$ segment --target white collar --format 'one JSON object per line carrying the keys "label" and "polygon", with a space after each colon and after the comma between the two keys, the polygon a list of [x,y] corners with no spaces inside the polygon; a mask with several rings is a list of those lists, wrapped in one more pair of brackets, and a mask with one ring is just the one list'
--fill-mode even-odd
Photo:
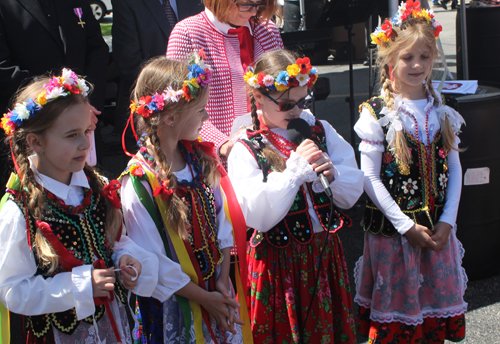
{"label": "white collar", "polygon": [[[228,24],[220,22],[215,16],[209,9],[205,8],[205,13],[210,21],[215,27],[218,30],[225,34],[228,34],[229,29],[234,29],[234,27],[233,27]],[[247,22],[244,26],[248,27],[251,35],[253,36],[253,32],[249,21],[247,21]]]}
{"label": "white collar", "polygon": [[57,197],[63,200],[67,200],[69,191],[74,187],[90,188],[87,178],[83,170],[72,174],[71,180],[69,185],[67,185],[49,177],[39,172],[34,164],[34,160],[38,157],[36,155],[32,155],[28,157],[30,163],[30,167],[35,175],[36,182],[43,186],[46,189],[51,192]]}

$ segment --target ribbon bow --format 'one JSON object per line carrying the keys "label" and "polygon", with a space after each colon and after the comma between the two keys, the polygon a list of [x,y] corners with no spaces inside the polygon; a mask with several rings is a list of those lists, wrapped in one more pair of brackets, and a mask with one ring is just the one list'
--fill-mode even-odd
{"label": "ribbon bow", "polygon": [[461,134],[461,125],[465,125],[465,121],[463,117],[459,113],[449,106],[443,105],[442,103],[435,109],[437,113],[439,120],[443,124],[447,117],[450,124],[455,135]]}
{"label": "ribbon bow", "polygon": [[118,195],[118,190],[121,186],[120,182],[116,180],[112,180],[108,185],[104,186],[102,196],[108,199],[113,207],[117,209],[121,208],[121,201]]}
{"label": "ribbon bow", "polygon": [[400,118],[398,114],[400,106],[401,98],[399,95],[394,98],[394,110],[390,110],[389,108],[385,107],[380,111],[380,114],[384,114],[384,116],[378,120],[379,124],[384,127],[389,125],[387,134],[386,139],[390,146],[393,147],[393,141],[396,131],[400,131],[403,130],[403,125]]}
{"label": "ribbon bow", "polygon": [[214,149],[214,144],[211,142],[198,141],[198,140],[193,141],[189,141],[181,140],[181,143],[186,147],[187,151],[193,154],[196,150],[200,149],[207,155],[211,156],[215,156]]}
{"label": "ribbon bow", "polygon": [[155,188],[153,195],[153,196],[157,197],[155,196],[161,195],[162,200],[167,201],[169,201],[174,193],[176,193],[179,197],[183,197],[185,196],[187,192],[187,188],[181,185],[178,185],[174,188],[168,187],[168,181],[164,181],[161,186]]}

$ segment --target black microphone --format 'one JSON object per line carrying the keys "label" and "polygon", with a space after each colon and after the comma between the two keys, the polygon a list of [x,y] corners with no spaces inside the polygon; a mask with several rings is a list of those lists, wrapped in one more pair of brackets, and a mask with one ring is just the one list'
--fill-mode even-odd
{"label": "black microphone", "polygon": [[[311,128],[308,123],[304,120],[300,118],[295,118],[290,121],[287,127],[287,133],[290,140],[297,145],[300,145],[304,140],[312,138],[312,133]],[[324,186],[325,192],[331,200],[333,196],[329,183],[327,179],[321,171],[318,175],[322,185]]]}

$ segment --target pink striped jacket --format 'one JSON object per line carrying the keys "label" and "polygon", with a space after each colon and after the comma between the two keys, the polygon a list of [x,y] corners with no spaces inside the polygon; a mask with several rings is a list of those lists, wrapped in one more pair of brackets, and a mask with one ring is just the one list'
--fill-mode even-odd
{"label": "pink striped jacket", "polygon": [[[227,34],[218,30],[214,24],[213,14],[206,10],[200,14],[185,19],[177,23],[170,36],[167,51],[167,58],[179,60],[184,60],[193,52],[203,48],[207,57],[206,62],[212,69],[213,74],[210,86],[210,97],[206,108],[210,119],[204,124],[201,134],[203,139],[214,143],[218,150],[222,144],[228,140],[232,125],[235,118],[248,112],[248,104],[246,83],[243,78],[244,71],[241,63],[239,41],[236,34]],[[283,48],[283,44],[278,29],[274,23],[270,21],[266,24],[251,24],[254,40],[254,58],[255,62],[265,52]]]}

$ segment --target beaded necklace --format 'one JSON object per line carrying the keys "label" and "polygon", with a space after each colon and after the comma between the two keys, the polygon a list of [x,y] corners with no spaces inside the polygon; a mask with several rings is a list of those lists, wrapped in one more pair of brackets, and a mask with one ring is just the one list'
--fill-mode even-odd
{"label": "beaded necklace", "polygon": [[[46,189],[44,189],[44,192],[48,201],[53,204],[55,204],[60,207],[64,209],[66,213],[73,214],[77,213],[78,214],[83,214],[88,206],[91,204],[91,197],[93,193],[91,188],[84,188],[84,198],[81,203],[83,203],[75,207],[70,205],[65,204],[64,200],[60,199],[54,194]],[[87,176],[87,180],[91,180],[88,178]]]}
{"label": "beaded necklace", "polygon": [[[424,144],[420,141],[419,135],[419,131],[418,122],[414,115],[401,107],[397,110],[399,110],[408,116],[412,119],[415,125],[415,131],[416,129],[415,138],[419,144],[423,144],[425,155],[425,164],[426,162],[425,171],[425,175],[430,176],[432,172],[432,153],[430,137],[428,127],[429,116],[434,106],[432,103],[428,110],[426,111],[425,128],[427,140],[427,144]],[[433,204],[432,189],[432,183],[428,183],[426,185],[430,199],[431,204]],[[420,161],[421,159],[421,152],[420,148],[418,152],[419,156]],[[430,102],[429,96],[427,93],[427,101]]]}
{"label": "beaded necklace", "polygon": [[291,151],[296,149],[298,146],[294,143],[280,135],[275,133],[268,128],[266,124],[262,120],[262,116],[259,116],[259,118],[261,125],[260,125],[262,132],[266,137],[271,144],[281,153],[288,158],[290,157]]}

